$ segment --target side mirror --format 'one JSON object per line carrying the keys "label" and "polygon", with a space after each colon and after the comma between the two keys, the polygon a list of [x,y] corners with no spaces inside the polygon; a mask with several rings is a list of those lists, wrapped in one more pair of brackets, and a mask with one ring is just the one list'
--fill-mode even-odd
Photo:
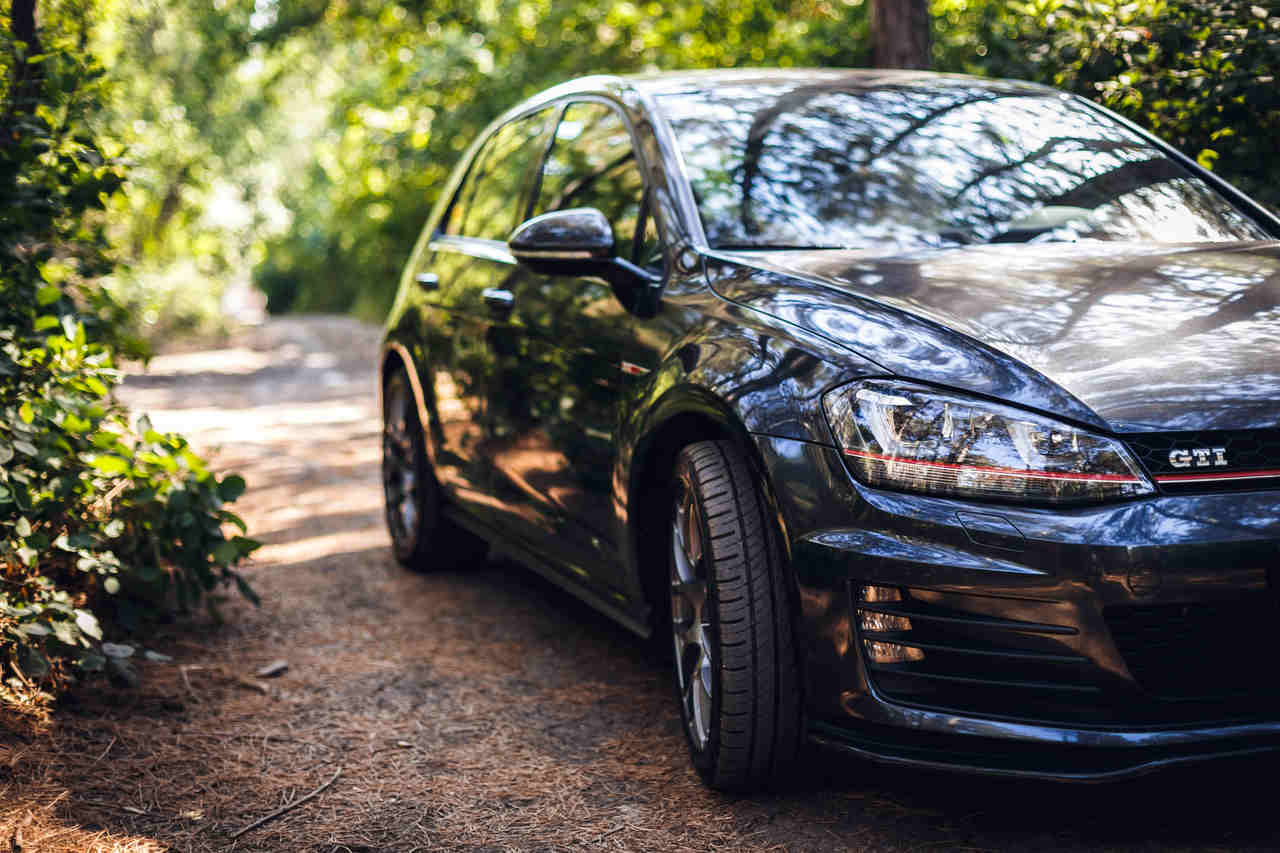
{"label": "side mirror", "polygon": [[517,227],[508,240],[508,249],[519,263],[537,272],[550,275],[599,277],[610,283],[616,296],[627,309],[643,316],[651,316],[657,311],[662,279],[625,259],[616,256],[613,229],[606,216],[596,208],[574,208],[545,213],[528,220]]}
{"label": "side mirror", "polygon": [[557,274],[600,274],[600,265],[613,257],[615,247],[612,227],[605,215],[595,208],[574,208],[542,214],[526,221],[515,229],[508,241],[508,248],[518,261],[546,273]]}

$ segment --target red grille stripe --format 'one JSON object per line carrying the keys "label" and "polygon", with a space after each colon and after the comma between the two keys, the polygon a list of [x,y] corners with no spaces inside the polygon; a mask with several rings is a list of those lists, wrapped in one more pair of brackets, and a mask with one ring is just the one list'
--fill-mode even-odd
{"label": "red grille stripe", "polygon": [[1164,483],[1203,481],[1218,481],[1250,479],[1259,479],[1280,477],[1280,469],[1269,469],[1252,471],[1193,474],[1157,475],[1155,478],[1157,482]]}

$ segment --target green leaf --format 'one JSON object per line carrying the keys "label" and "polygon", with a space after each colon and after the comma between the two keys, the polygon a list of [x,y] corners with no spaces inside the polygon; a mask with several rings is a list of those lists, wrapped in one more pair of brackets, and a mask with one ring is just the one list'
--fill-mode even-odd
{"label": "green leaf", "polygon": [[91,426],[90,422],[73,413],[67,413],[63,420],[63,427],[69,432],[76,434],[80,434],[88,431]]}
{"label": "green leaf", "polygon": [[241,517],[234,513],[227,511],[221,511],[218,515],[220,521],[234,525],[243,533],[247,533],[247,525]]}
{"label": "green leaf", "polygon": [[101,628],[97,619],[92,613],[82,610],[76,610],[76,624],[83,633],[97,640],[101,640],[102,636]]}
{"label": "green leaf", "polygon": [[95,650],[90,649],[82,653],[75,663],[77,667],[86,672],[100,672],[106,664],[106,658],[102,654]]}
{"label": "green leaf", "polygon": [[25,440],[16,440],[12,443],[14,449],[28,456],[35,457],[39,452],[36,446]]}
{"label": "green leaf", "polygon": [[53,632],[57,640],[68,646],[75,645],[78,638],[78,633],[74,624],[70,622],[62,621],[56,621],[52,623]]}
{"label": "green leaf", "polygon": [[225,541],[218,544],[212,551],[212,558],[215,563],[222,566],[230,566],[240,557],[241,553],[240,548],[233,542],[229,541]]}
{"label": "green leaf", "polygon": [[24,423],[29,424],[33,423],[35,416],[34,410],[30,403],[31,402],[23,402],[18,409],[19,416]]}
{"label": "green leaf", "polygon": [[236,545],[239,550],[242,557],[247,557],[255,551],[262,547],[263,543],[252,539],[241,536],[234,536],[231,541]]}
{"label": "green leaf", "polygon": [[36,296],[37,304],[41,307],[47,306],[59,300],[62,294],[60,289],[55,285],[47,285],[42,287],[37,291]]}
{"label": "green leaf", "polygon": [[109,538],[115,538],[121,535],[125,529],[125,525],[123,521],[119,519],[114,519],[103,526],[103,534]]}
{"label": "green leaf", "polygon": [[121,586],[119,581],[116,577],[112,576],[106,578],[103,584],[104,590],[109,594],[114,595],[119,593]]}
{"label": "green leaf", "polygon": [[37,332],[42,332],[59,326],[60,322],[58,317],[50,315],[43,315],[36,318],[34,322],[34,330]]}
{"label": "green leaf", "polygon": [[120,457],[113,455],[100,455],[92,458],[91,463],[96,470],[104,474],[111,475],[126,473],[130,468],[130,463],[126,460]]}
{"label": "green leaf", "polygon": [[109,658],[122,659],[126,659],[132,657],[136,651],[133,646],[126,644],[102,643],[102,652]]}
{"label": "green leaf", "polygon": [[242,476],[231,474],[222,479],[218,486],[218,495],[221,500],[228,503],[236,500],[243,494],[246,489],[246,483]]}
{"label": "green leaf", "polygon": [[10,461],[14,455],[14,450],[11,444],[0,438],[0,466]]}
{"label": "green leaf", "polygon": [[16,534],[20,537],[24,539],[30,536],[32,532],[32,526],[29,520],[25,516],[19,518],[15,524],[14,529]]}

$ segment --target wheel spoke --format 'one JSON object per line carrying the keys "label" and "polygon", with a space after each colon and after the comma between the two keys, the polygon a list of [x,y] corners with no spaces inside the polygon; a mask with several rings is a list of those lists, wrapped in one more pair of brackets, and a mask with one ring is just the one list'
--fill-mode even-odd
{"label": "wheel spoke", "polygon": [[706,585],[703,580],[687,580],[673,581],[672,586],[673,597],[678,597],[690,607],[696,615],[700,617],[705,603],[706,595]]}

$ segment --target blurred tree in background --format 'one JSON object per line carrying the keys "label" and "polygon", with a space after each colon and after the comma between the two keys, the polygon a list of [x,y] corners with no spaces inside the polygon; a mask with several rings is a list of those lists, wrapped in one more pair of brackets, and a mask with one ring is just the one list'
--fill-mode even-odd
{"label": "blurred tree in background", "polygon": [[[266,292],[271,310],[351,311],[379,319],[390,301],[401,266],[446,177],[475,133],[507,107],[550,84],[587,73],[726,66],[866,66],[873,61],[869,0],[731,0],[597,3],[580,0],[377,1],[371,0],[101,0],[90,8],[92,41],[117,86],[103,129],[124,147],[132,165],[127,192],[112,204],[110,230],[122,268],[111,289],[154,337],[192,328],[213,314],[225,288],[246,288],[250,278]],[[1280,9],[1270,0],[1034,0],[929,0],[934,69],[1037,80],[1063,87],[1110,106],[1169,140],[1274,208],[1280,206],[1280,158],[1273,156],[1280,114],[1274,75],[1280,64]],[[917,0],[875,0],[877,8],[917,8]]]}

